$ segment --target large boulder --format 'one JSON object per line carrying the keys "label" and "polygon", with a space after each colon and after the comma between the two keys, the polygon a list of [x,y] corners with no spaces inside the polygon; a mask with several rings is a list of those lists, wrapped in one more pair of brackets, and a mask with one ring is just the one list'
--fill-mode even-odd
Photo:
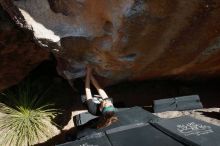
{"label": "large boulder", "polygon": [[2,7],[0,5],[0,91],[9,87],[19,82],[20,81],[32,70],[42,61],[47,59],[49,54],[47,50],[40,47],[34,42],[32,32],[27,30],[23,30],[16,26],[14,22],[12,21],[7,13],[3,11]]}
{"label": "large boulder", "polygon": [[[58,62],[58,72],[66,78],[71,79],[84,76],[85,72],[85,67],[88,63],[94,67],[94,72],[99,76],[110,80],[114,83],[123,80],[139,80],[166,77],[215,77],[220,75],[220,0],[192,0],[188,1],[182,0],[87,0],[18,0],[13,2],[14,6],[20,11],[17,21],[18,25],[24,22],[27,24],[19,26],[33,31],[33,34],[39,45],[47,47],[52,52],[56,55]],[[12,9],[6,9],[10,15]],[[9,0],[1,0],[2,3]]]}

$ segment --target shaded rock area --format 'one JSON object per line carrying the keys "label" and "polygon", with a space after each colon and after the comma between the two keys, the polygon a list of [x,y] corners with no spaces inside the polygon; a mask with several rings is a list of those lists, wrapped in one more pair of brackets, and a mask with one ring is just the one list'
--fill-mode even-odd
{"label": "shaded rock area", "polygon": [[26,30],[22,29],[15,25],[15,24],[11,19],[7,13],[3,11],[2,7],[0,5],[0,91],[9,87],[17,83],[23,79],[32,70],[40,63],[44,60],[48,59],[49,55],[49,52],[44,49],[40,47],[34,42],[33,37],[31,31]]}
{"label": "shaded rock area", "polygon": [[[93,66],[96,74],[107,84],[112,84],[124,80],[140,80],[158,78],[175,78],[186,79],[210,77],[215,77],[220,75],[220,0],[192,0],[188,1],[174,0],[95,0],[14,0],[1,0],[1,4],[4,4],[4,8],[10,15],[15,22],[21,27],[31,30],[39,45],[46,47],[55,54],[58,61],[57,71],[67,79],[71,80],[85,75],[85,67],[88,63]],[[14,9],[5,9],[10,6]]]}

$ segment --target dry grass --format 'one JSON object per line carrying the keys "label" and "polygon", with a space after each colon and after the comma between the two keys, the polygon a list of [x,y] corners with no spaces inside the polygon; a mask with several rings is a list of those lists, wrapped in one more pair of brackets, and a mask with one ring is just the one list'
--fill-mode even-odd
{"label": "dry grass", "polygon": [[4,94],[4,97],[12,103],[10,104],[0,103],[0,145],[9,146],[27,146],[32,145],[43,142],[56,135],[58,130],[52,120],[58,113],[56,109],[51,108],[51,104],[41,105],[39,104],[37,96],[32,96],[28,87],[24,89],[19,89],[18,94],[10,92]]}

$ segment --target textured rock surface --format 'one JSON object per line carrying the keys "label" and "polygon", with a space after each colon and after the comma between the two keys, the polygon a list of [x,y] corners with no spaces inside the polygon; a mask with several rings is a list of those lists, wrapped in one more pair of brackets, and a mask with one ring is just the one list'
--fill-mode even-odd
{"label": "textured rock surface", "polygon": [[23,79],[34,67],[44,60],[48,58],[48,51],[44,50],[34,43],[32,34],[30,31],[24,30],[19,29],[11,20],[9,16],[3,10],[1,6],[0,7],[0,91],[8,87],[17,83]]}
{"label": "textured rock surface", "polygon": [[85,64],[91,64],[95,67],[95,71],[98,75],[115,82],[126,79],[137,80],[165,77],[170,77],[215,76],[220,75],[220,0],[191,0],[189,1],[177,0],[91,0],[20,0],[13,2],[19,9],[27,24],[25,27],[33,30],[35,36],[40,44],[48,47],[56,54],[58,61],[58,71],[64,76],[69,79],[83,76],[85,72]]}

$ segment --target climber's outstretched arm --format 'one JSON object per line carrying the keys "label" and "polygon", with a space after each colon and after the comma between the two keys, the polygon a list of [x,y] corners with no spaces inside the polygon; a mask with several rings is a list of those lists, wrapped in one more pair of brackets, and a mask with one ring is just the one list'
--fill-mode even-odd
{"label": "climber's outstretched arm", "polygon": [[86,77],[85,86],[86,98],[87,100],[92,99],[92,95],[90,87],[90,83],[91,73],[91,69],[88,65],[87,67]]}
{"label": "climber's outstretched arm", "polygon": [[99,84],[92,74],[91,75],[91,80],[93,84],[97,90],[100,96],[104,99],[108,98],[108,96],[105,91],[101,88]]}

